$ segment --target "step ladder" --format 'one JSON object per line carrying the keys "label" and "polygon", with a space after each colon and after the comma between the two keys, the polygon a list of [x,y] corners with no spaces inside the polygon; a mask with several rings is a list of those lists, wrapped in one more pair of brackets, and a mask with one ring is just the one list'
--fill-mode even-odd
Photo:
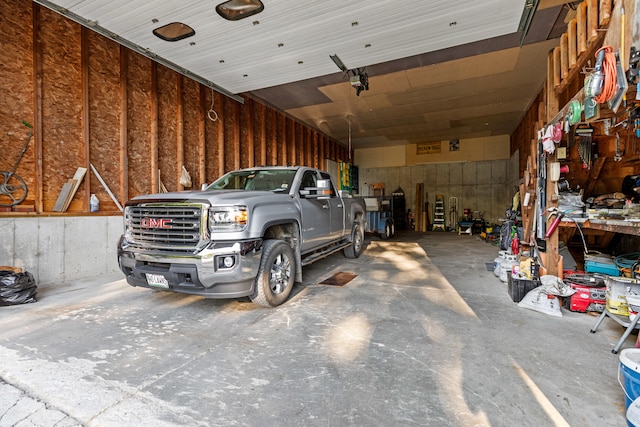
{"label": "step ladder", "polygon": [[436,195],[435,199],[434,208],[432,230],[435,231],[446,231],[445,209],[444,204],[444,195]]}

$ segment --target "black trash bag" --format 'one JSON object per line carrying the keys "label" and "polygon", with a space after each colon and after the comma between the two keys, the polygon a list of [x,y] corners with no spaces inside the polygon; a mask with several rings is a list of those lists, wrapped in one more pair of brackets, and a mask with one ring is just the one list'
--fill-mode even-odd
{"label": "black trash bag", "polygon": [[34,279],[31,273],[27,272],[21,273],[17,273],[10,271],[0,270],[0,306],[23,304],[36,302],[37,287]]}
{"label": "black trash bag", "polygon": [[504,250],[508,250],[511,246],[512,236],[511,237],[512,228],[515,224],[515,221],[511,220],[507,220],[501,225],[500,232],[500,249]]}

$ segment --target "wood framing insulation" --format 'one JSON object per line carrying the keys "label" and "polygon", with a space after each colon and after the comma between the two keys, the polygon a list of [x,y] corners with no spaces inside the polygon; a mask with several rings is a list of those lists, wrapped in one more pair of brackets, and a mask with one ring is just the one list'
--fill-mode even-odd
{"label": "wood framing insulation", "polygon": [[[22,123],[23,119],[34,126],[34,137],[15,171],[24,179],[28,189],[27,199],[20,205],[33,209],[3,209],[0,215],[28,215],[32,212],[60,215],[53,210],[63,187],[80,167],[87,171],[65,214],[89,214],[90,194],[98,195],[102,214],[119,213],[119,208],[109,193],[122,205],[130,198],[140,194],[156,192],[163,186],[169,191],[198,188],[229,170],[260,165],[278,165],[291,164],[324,167],[324,155],[335,161],[348,150],[336,141],[247,95],[243,96],[244,104],[226,97],[182,75],[28,0],[18,0],[11,2],[0,2],[0,44],[0,97],[5,108],[0,111],[0,131],[3,155],[0,159],[0,170],[10,170],[21,151],[28,129]],[[179,182],[183,165],[191,177],[192,187],[186,188]],[[99,181],[91,166],[99,173],[108,189]]]}

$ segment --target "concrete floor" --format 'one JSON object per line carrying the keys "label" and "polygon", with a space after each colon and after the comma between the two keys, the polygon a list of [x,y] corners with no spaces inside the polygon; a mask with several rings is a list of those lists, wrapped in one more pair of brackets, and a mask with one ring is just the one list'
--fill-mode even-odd
{"label": "concrete floor", "polygon": [[[624,330],[608,318],[594,335],[589,332],[597,317],[563,310],[563,317],[554,317],[518,307],[508,296],[507,287],[484,267],[497,256],[497,248],[474,237],[441,232],[405,233],[387,241],[368,237],[366,252],[356,261],[337,254],[304,268],[305,282],[296,286],[295,295],[283,306],[273,309],[260,308],[245,300],[206,300],[198,297],[131,288],[119,276],[40,287],[38,303],[0,308],[0,426],[175,426],[567,426],[625,426],[624,395],[617,379],[619,358],[610,351]],[[357,277],[342,288],[318,284],[338,271],[357,273]],[[633,333],[622,348],[633,347],[635,338]]]}

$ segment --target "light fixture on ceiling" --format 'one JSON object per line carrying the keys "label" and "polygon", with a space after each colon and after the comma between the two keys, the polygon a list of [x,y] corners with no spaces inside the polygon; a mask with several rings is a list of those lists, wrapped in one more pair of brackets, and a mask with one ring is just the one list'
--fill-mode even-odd
{"label": "light fixture on ceiling", "polygon": [[349,70],[342,61],[337,55],[338,54],[334,54],[329,56],[339,69],[343,71],[343,77],[347,76],[350,72],[352,74],[349,79],[351,86],[355,88],[357,97],[364,90],[369,90],[368,75],[366,71],[366,67],[359,68],[357,69]]}
{"label": "light fixture on ceiling", "polygon": [[217,5],[215,9],[219,15],[228,20],[235,21],[254,15],[263,11],[264,7],[263,3],[259,0],[229,0]]}
{"label": "light fixture on ceiling", "polygon": [[195,30],[188,25],[180,22],[173,22],[160,27],[153,30],[153,34],[162,39],[163,40],[172,42],[181,40],[195,35]]}
{"label": "light fixture on ceiling", "polygon": [[213,82],[170,61],[154,53],[140,45],[132,42],[116,34],[102,26],[95,20],[89,20],[49,0],[33,0],[34,2],[43,6],[81,25],[91,29],[102,36],[138,53],[145,57],[165,66],[170,69],[176,72],[186,76],[232,99],[241,104],[244,104],[244,98],[218,85]]}
{"label": "light fixture on ceiling", "polygon": [[518,28],[518,32],[520,32],[520,46],[522,46],[525,38],[528,32],[534,15],[537,9],[540,0],[526,0],[520,22]]}

